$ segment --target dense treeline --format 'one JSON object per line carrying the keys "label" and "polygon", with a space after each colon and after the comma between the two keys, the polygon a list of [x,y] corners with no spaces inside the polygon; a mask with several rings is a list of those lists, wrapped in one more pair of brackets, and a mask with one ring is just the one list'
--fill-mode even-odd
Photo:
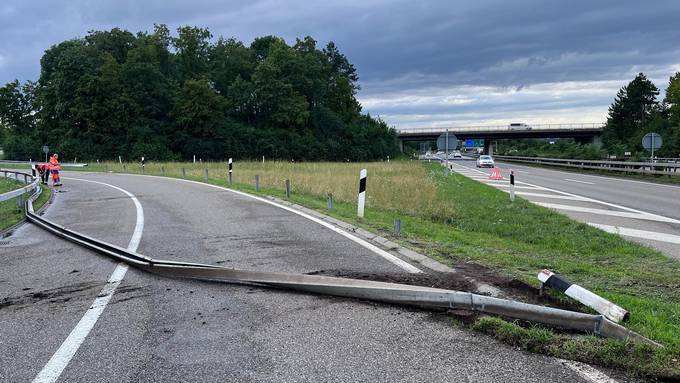
{"label": "dense treeline", "polygon": [[215,42],[207,29],[186,26],[178,28],[176,37],[163,25],[156,25],[152,33],[132,33],[118,29],[90,32],[86,37],[63,42],[48,49],[41,59],[41,73],[38,82],[11,82],[0,89],[0,143],[8,158],[39,158],[41,145],[46,144],[67,158],[94,159],[134,159],[143,156],[159,160],[200,158],[209,159],[266,157],[291,160],[365,160],[383,158],[398,152],[396,132],[380,120],[361,114],[361,107],[355,97],[358,78],[355,68],[331,41],[321,50],[311,37],[299,38],[291,47],[281,38],[270,36],[257,38],[248,46],[234,39],[219,38]]}

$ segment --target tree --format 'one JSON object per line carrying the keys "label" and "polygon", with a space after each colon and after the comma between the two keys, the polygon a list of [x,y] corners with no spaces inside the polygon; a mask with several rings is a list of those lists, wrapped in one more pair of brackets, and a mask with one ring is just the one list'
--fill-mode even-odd
{"label": "tree", "polygon": [[29,82],[21,86],[17,79],[0,88],[0,137],[2,140],[5,156],[9,158],[39,158],[40,145],[37,141],[35,135],[35,128],[36,122],[34,106],[35,102],[35,83]]}
{"label": "tree", "polygon": [[177,29],[178,37],[171,40],[174,47],[176,48],[180,74],[183,81],[194,79],[205,76],[208,71],[208,60],[210,49],[209,39],[213,36],[207,29],[187,26],[182,26]]}
{"label": "tree", "polygon": [[640,148],[640,144],[638,138],[645,128],[645,124],[649,121],[652,114],[658,112],[659,106],[656,97],[659,93],[658,89],[643,73],[639,73],[630,83],[619,90],[613,104],[609,107],[609,113],[606,125],[603,132],[603,142],[607,148],[612,148],[617,145],[625,145],[630,150]]}

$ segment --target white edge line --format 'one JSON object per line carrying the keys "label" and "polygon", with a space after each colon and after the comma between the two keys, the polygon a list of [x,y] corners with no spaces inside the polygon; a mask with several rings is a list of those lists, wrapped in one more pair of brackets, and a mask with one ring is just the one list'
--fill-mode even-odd
{"label": "white edge line", "polygon": [[619,383],[614,379],[613,379],[604,373],[593,367],[589,365],[584,363],[556,358],[559,362],[573,371],[583,378],[592,383]]}
{"label": "white edge line", "polygon": [[[33,383],[52,383],[58,379],[90,332],[112,297],[116,289],[123,279],[128,269],[127,264],[119,263],[94,301],[78,323],[33,381]],[[67,177],[65,179],[94,183],[104,185],[113,188],[122,192],[133,200],[136,210],[136,223],[134,231],[127,247],[129,251],[136,252],[141,240],[144,224],[144,215],[142,206],[134,195],[119,187],[101,182]]]}
{"label": "white edge line", "polygon": [[232,189],[220,186],[197,181],[190,180],[179,178],[148,175],[120,173],[116,173],[116,175],[146,177],[150,177],[190,183],[215,188],[253,199],[288,211],[303,217],[327,228],[349,239],[373,252],[399,267],[410,273],[421,273],[423,271],[398,257],[383,250],[378,247],[339,228],[329,223],[305,213],[270,200]]}

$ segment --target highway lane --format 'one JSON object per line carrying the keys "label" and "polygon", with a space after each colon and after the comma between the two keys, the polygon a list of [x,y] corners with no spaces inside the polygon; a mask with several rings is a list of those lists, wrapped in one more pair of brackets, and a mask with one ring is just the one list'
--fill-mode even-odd
{"label": "highway lane", "polygon": [[[61,381],[78,382],[101,381],[258,381],[542,381],[553,379],[570,382],[584,379],[552,358],[517,352],[490,339],[452,326],[447,316],[386,305],[232,285],[160,278],[131,269],[108,307],[61,376]],[[139,252],[153,257],[205,262],[256,270],[303,272],[330,270],[404,274],[397,266],[342,236],[290,212],[225,191],[169,179],[117,175],[76,173],[78,177],[110,183],[137,195],[144,208],[145,227]],[[82,298],[54,308],[42,323],[42,331],[21,330],[2,343],[3,367],[1,381],[24,381],[32,379],[44,365],[101,287],[116,264],[25,225],[2,251],[2,261],[14,265],[9,276],[4,267],[0,279],[4,280],[1,298],[22,296],[21,284],[36,280],[45,281],[33,289],[72,285],[71,269],[89,270],[82,282],[96,285]],[[56,204],[49,210],[50,217],[86,233],[125,246],[133,231],[135,206],[121,194],[100,185],[66,180],[68,193],[59,194]],[[19,307],[9,306],[0,308],[3,329],[16,329],[47,315],[42,305],[53,304],[39,299]],[[68,257],[53,251],[54,247],[68,249]],[[38,246],[30,240],[37,237]]]}
{"label": "highway lane", "polygon": [[487,169],[480,170],[475,168],[475,161],[455,161],[454,170],[459,170],[480,181],[497,187],[505,191],[509,190],[508,178],[510,170],[514,169],[517,186],[517,195],[547,207],[552,208],[575,219],[592,225],[607,231],[623,235],[630,239],[659,250],[673,258],[680,259],[680,187],[611,177],[595,176],[549,169],[524,166],[511,163],[498,162],[504,181],[490,181],[487,175],[491,172]]}

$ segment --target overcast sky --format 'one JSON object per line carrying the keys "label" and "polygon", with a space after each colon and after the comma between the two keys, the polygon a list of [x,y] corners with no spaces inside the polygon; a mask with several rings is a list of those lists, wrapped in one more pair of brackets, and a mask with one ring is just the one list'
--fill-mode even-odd
{"label": "overcast sky", "polygon": [[165,23],[172,29],[184,24],[208,27],[215,36],[235,37],[248,44],[257,36],[278,35],[290,42],[309,34],[322,44],[333,40],[357,67],[360,78],[359,98],[365,110],[400,128],[501,124],[514,123],[602,122],[617,90],[642,70],[663,90],[667,85],[669,76],[680,70],[680,1],[519,1],[388,1],[374,0],[288,1],[252,0],[245,2],[217,0],[174,1],[170,0],[125,0],[109,1],[79,0],[59,1],[1,0],[0,5],[0,85],[12,80],[38,80],[39,60],[45,49],[64,40],[86,35],[88,31],[120,27],[133,32],[151,30],[154,23]]}

